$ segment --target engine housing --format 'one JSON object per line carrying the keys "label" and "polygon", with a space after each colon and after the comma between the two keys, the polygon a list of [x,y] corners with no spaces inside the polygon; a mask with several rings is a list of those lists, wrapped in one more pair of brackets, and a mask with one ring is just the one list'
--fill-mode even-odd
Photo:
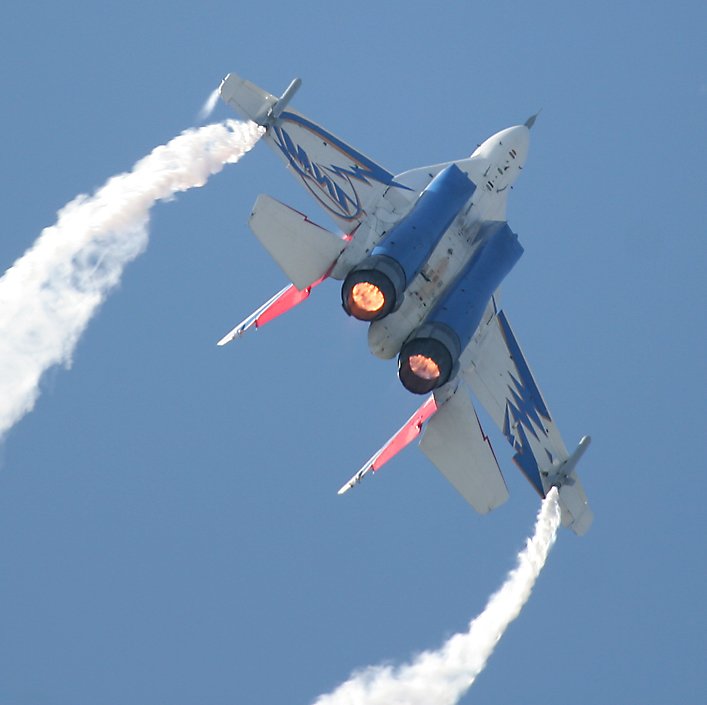
{"label": "engine housing", "polygon": [[406,288],[422,268],[443,236],[474,193],[476,186],[456,164],[451,164],[440,172],[423,191],[410,212],[389,231],[367,257],[348,273],[342,286],[342,305],[347,314],[364,321],[378,320],[398,309],[402,302]]}
{"label": "engine housing", "polygon": [[467,265],[420,326],[405,340],[398,357],[398,374],[403,385],[412,393],[425,394],[451,380],[457,374],[459,358],[477,329],[489,300],[498,286],[522,255],[523,249],[516,236],[505,222],[486,223],[480,232],[481,243]]}

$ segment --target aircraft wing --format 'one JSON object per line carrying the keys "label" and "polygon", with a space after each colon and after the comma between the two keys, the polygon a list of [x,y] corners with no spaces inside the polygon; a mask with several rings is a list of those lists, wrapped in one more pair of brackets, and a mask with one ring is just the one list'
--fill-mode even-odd
{"label": "aircraft wing", "polygon": [[563,523],[579,534],[585,533],[591,524],[593,516],[574,467],[589,443],[589,438],[583,439],[575,453],[569,454],[504,312],[495,312],[487,319],[462,356],[463,377],[515,451],[514,460],[542,498],[553,485],[559,486]]}
{"label": "aircraft wing", "polygon": [[430,460],[467,502],[483,515],[507,501],[508,492],[494,453],[488,439],[482,429],[470,399],[462,384],[452,391],[436,392],[428,397],[420,407],[408,420],[364,465],[338,492],[343,494],[356,485],[370,472],[375,472],[422,433],[420,448]]}
{"label": "aircraft wing", "polygon": [[295,176],[346,233],[351,233],[366,215],[366,210],[389,186],[409,191],[409,188],[395,181],[393,174],[333,134],[296,111],[284,108],[300,84],[295,80],[280,99],[232,73],[224,79],[220,89],[222,99],[242,115],[266,127],[265,141],[285,162]]}

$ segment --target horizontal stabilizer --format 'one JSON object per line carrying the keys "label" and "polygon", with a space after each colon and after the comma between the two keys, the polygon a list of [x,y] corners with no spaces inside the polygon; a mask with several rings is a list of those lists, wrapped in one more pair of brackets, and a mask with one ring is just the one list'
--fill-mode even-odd
{"label": "horizontal stabilizer", "polygon": [[428,423],[420,444],[420,448],[456,489],[479,513],[484,514],[497,507],[508,499],[508,491],[492,448],[480,425],[478,418],[467,393],[460,386],[454,395],[442,405]]}
{"label": "horizontal stabilizer", "polygon": [[309,221],[306,216],[266,195],[260,195],[253,207],[249,222],[251,229],[269,253],[293,283],[297,289],[303,290],[328,273],[339,256],[346,246],[347,242],[329,231]]}

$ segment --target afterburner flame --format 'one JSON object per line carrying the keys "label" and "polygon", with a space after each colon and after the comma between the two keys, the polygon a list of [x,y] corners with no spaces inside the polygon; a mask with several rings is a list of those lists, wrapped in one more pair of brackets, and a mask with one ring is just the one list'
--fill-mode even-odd
{"label": "afterburner flame", "polygon": [[409,357],[408,362],[411,371],[418,377],[425,380],[434,380],[439,378],[440,374],[440,369],[437,363],[431,358],[420,354],[416,354]]}
{"label": "afterburner flame", "polygon": [[352,303],[359,310],[371,314],[376,313],[381,310],[385,303],[385,296],[379,287],[369,282],[364,281],[356,284],[352,287],[351,294]]}

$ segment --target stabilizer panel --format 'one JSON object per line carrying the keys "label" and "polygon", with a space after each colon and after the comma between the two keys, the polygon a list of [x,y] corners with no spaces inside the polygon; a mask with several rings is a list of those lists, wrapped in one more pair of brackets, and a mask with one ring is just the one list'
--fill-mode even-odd
{"label": "stabilizer panel", "polygon": [[459,387],[454,395],[440,407],[435,415],[429,420],[419,447],[454,487],[479,513],[484,514],[499,506],[508,499],[508,491],[492,448],[482,429],[472,403],[463,387]]}
{"label": "stabilizer panel", "polygon": [[253,207],[249,222],[252,231],[297,289],[303,290],[328,273],[338,257],[347,245],[346,241],[312,222],[304,215],[293,209],[266,195],[260,195]]}

